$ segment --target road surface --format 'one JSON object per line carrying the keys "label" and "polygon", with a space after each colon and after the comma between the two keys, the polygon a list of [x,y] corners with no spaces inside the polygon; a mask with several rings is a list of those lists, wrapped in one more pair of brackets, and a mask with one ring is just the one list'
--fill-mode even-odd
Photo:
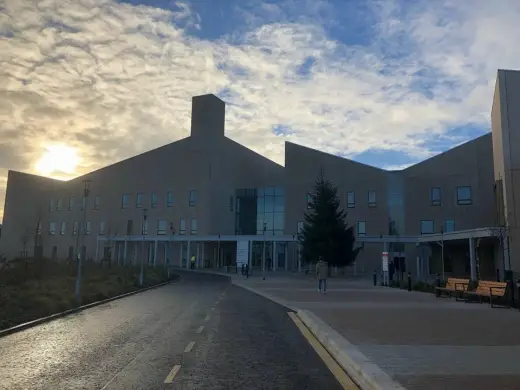
{"label": "road surface", "polygon": [[0,339],[0,389],[249,389],[341,389],[340,384],[304,337],[284,308],[231,284],[226,277],[183,272],[179,281],[163,287],[138,294],[81,312],[77,314],[4,337]]}

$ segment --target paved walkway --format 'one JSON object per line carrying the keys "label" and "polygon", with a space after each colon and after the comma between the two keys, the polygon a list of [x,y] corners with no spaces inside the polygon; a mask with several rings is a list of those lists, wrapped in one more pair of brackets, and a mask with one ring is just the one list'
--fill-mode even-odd
{"label": "paved walkway", "polygon": [[372,286],[366,281],[330,279],[328,295],[318,294],[314,280],[309,277],[268,276],[265,281],[256,276],[247,280],[238,275],[233,277],[234,283],[248,286],[285,301],[291,308],[308,309],[318,316],[353,344],[365,355],[408,389],[483,389],[520,389],[520,312],[512,309],[491,308],[486,304],[468,304],[447,299],[440,299],[430,294]]}

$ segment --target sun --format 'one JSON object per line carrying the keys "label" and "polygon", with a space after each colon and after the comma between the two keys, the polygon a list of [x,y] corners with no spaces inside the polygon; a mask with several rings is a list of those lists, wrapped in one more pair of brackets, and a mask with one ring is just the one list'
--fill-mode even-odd
{"label": "sun", "polygon": [[76,150],[74,148],[64,145],[51,145],[46,147],[44,152],[40,159],[36,162],[35,167],[36,170],[40,175],[51,176],[56,173],[60,173],[71,174],[75,173],[75,170],[78,165],[79,161]]}

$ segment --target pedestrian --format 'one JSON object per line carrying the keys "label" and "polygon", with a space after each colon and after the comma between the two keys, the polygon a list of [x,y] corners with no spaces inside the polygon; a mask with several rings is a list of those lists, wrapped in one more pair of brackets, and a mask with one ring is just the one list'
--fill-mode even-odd
{"label": "pedestrian", "polygon": [[318,282],[318,292],[322,292],[326,294],[327,287],[328,267],[328,262],[324,261],[322,256],[319,256],[319,259],[316,265],[316,274]]}
{"label": "pedestrian", "polygon": [[245,275],[247,279],[249,275],[249,264],[246,264],[245,267]]}
{"label": "pedestrian", "polygon": [[195,254],[192,254],[191,258],[191,262],[190,267],[191,269],[195,269],[195,265],[196,259]]}
{"label": "pedestrian", "polygon": [[245,267],[243,263],[241,265],[241,274],[244,275],[245,275]]}

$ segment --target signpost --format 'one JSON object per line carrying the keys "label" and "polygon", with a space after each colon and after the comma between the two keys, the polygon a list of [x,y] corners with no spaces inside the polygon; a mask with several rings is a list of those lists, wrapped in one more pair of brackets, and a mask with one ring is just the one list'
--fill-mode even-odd
{"label": "signpost", "polygon": [[388,265],[388,252],[382,252],[382,260],[383,280],[383,285],[387,285],[389,284],[388,275],[389,268]]}

